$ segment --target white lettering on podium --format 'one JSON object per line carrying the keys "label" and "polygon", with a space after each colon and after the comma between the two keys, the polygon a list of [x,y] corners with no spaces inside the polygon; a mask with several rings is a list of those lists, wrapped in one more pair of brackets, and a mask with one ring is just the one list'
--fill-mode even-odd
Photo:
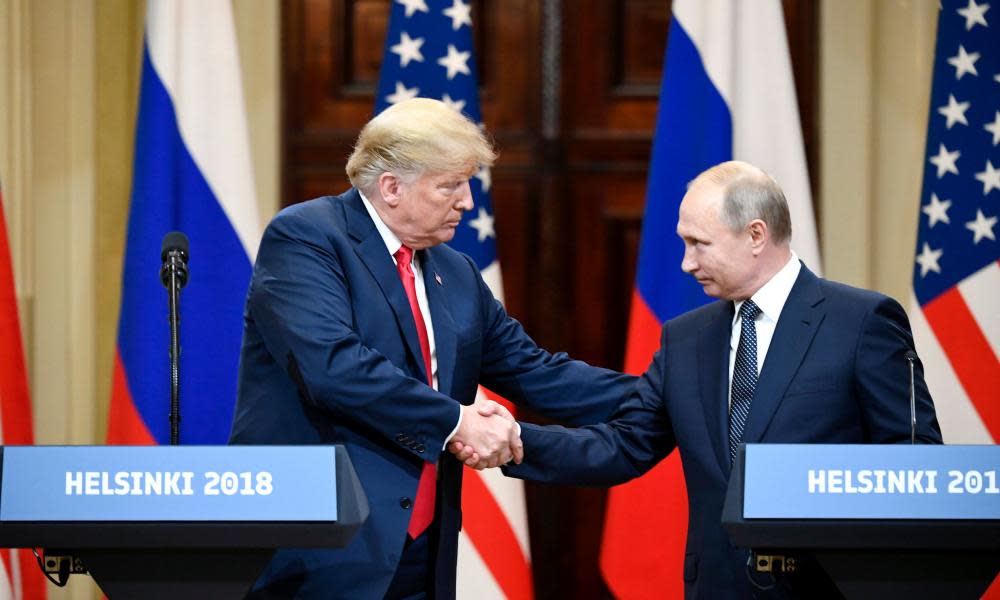
{"label": "white lettering on podium", "polygon": [[65,495],[82,495],[83,491],[83,473],[78,471],[76,472],[66,472],[66,488]]}
{"label": "white lettering on podium", "polygon": [[807,476],[808,494],[936,494],[938,490],[936,484],[937,470],[902,470],[862,469],[857,471],[840,469],[809,469]]}
{"label": "white lettering on podium", "polygon": [[808,472],[808,488],[810,494],[821,493],[826,493],[826,488],[825,484],[826,480],[824,470],[818,470],[810,469]]}
{"label": "white lettering on podium", "polygon": [[888,493],[905,493],[905,471],[888,471]]}
{"label": "white lettering on podium", "polygon": [[129,475],[130,475],[131,483],[129,490],[129,495],[142,495],[142,472],[130,472]]}
{"label": "white lettering on podium", "polygon": [[858,480],[857,493],[866,494],[871,493],[874,487],[872,479],[873,474],[871,470],[866,470],[858,471]]}
{"label": "white lettering on podium", "polygon": [[843,477],[844,471],[835,469],[827,471],[827,481],[828,493],[843,493]]}
{"label": "white lettering on podium", "polygon": [[65,476],[65,496],[114,496],[119,495],[153,496],[194,495],[194,473],[189,471],[144,472],[140,471],[66,471]]}

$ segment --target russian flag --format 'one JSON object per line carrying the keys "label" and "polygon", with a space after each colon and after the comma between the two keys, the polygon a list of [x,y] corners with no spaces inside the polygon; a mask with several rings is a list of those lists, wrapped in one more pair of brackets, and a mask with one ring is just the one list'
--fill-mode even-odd
{"label": "russian flag", "polygon": [[[733,0],[675,0],[673,7],[647,191],[647,199],[629,327],[625,371],[635,374],[644,372],[658,346],[662,323],[710,301],[695,280],[680,270],[684,244],[674,235],[679,206],[689,182],[702,171],[721,162],[737,158],[760,167],[773,176],[783,188],[790,205],[793,227],[792,247],[811,270],[820,272],[811,198],[781,5],[778,0],[761,0],[750,3]],[[683,598],[682,572],[687,524],[687,500],[679,455],[675,452],[646,476],[609,492],[600,568],[614,596],[621,598]]]}
{"label": "russian flag", "polygon": [[260,232],[233,19],[229,0],[149,0],[147,9],[131,203],[123,271],[122,297],[107,442],[114,444],[169,444],[169,387],[167,295],[159,280],[161,238],[169,231],[180,230],[190,239],[190,281],[180,294],[181,370],[181,442],[189,444],[224,444],[228,437],[235,402],[243,307]]}

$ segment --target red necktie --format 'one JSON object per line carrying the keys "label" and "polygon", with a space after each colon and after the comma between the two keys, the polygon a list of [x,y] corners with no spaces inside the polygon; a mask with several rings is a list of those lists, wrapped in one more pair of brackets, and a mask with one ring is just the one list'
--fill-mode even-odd
{"label": "red necktie", "polygon": [[[394,255],[397,262],[397,269],[407,296],[415,323],[426,372],[428,385],[433,385],[431,365],[431,358],[428,334],[424,320],[418,304],[415,285],[415,276],[411,266],[413,250],[404,245]],[[425,461],[413,506],[413,512],[408,528],[408,532],[411,538],[415,539],[424,532],[433,520],[436,490],[436,465]]]}

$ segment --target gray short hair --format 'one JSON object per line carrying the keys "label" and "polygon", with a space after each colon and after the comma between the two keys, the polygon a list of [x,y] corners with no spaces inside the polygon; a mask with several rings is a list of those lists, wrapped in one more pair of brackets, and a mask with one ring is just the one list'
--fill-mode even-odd
{"label": "gray short hair", "polygon": [[766,223],[775,243],[786,244],[790,242],[792,232],[790,214],[786,199],[782,190],[772,177],[758,167],[739,161],[728,161],[715,166],[703,172],[692,181],[691,186],[704,181],[713,183],[723,188],[724,198],[720,216],[722,220],[732,231],[737,232],[745,228],[750,221],[758,218]]}
{"label": "gray short hair", "polygon": [[478,125],[440,101],[424,98],[413,98],[389,107],[366,124],[360,133],[346,167],[347,175],[353,186],[368,194],[373,190],[380,175],[386,171],[407,179],[416,177],[426,172],[458,172],[481,166],[492,166],[498,156],[492,144]]}

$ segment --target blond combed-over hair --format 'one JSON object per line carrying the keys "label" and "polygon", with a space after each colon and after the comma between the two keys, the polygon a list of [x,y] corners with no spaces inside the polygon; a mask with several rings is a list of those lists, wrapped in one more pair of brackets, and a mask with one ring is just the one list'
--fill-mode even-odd
{"label": "blond combed-over hair", "polygon": [[346,167],[348,178],[353,186],[370,195],[382,173],[390,172],[404,179],[413,179],[425,173],[459,172],[493,165],[497,157],[493,144],[477,124],[440,101],[424,98],[415,98],[392,105],[368,122],[360,133]]}

